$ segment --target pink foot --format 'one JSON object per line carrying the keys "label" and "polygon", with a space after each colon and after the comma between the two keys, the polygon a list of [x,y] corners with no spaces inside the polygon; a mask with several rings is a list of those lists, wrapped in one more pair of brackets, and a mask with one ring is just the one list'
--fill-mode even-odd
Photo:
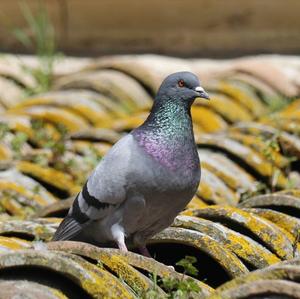
{"label": "pink foot", "polygon": [[126,243],[119,243],[118,245],[119,249],[123,252],[128,252],[128,250],[125,244]]}
{"label": "pink foot", "polygon": [[138,248],[141,254],[144,256],[152,258],[152,257],[146,246],[139,246]]}

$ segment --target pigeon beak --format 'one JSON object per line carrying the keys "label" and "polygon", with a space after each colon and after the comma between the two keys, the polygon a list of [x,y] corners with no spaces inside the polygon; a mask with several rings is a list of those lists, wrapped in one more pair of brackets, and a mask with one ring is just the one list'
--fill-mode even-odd
{"label": "pigeon beak", "polygon": [[195,88],[195,91],[200,95],[197,97],[209,100],[210,98],[208,94],[206,92],[203,87],[199,86]]}

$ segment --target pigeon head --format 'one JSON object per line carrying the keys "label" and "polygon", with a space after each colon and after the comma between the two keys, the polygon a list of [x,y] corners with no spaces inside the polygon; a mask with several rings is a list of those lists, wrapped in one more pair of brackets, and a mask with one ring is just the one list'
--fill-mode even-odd
{"label": "pigeon head", "polygon": [[196,98],[200,98],[209,99],[208,95],[200,84],[198,77],[194,74],[190,72],[178,72],[172,74],[165,78],[160,87],[157,94],[156,101],[164,101],[168,100],[177,101],[185,105],[191,105]]}

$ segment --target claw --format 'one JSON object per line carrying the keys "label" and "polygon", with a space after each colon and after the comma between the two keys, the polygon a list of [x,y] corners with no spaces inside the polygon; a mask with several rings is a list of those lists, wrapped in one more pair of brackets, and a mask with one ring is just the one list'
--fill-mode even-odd
{"label": "claw", "polygon": [[128,250],[125,244],[125,242],[118,242],[118,248],[123,252],[128,252]]}

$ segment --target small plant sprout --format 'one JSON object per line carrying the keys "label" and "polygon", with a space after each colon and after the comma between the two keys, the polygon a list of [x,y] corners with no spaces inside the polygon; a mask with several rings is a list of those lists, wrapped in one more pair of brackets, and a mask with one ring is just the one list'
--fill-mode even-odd
{"label": "small plant sprout", "polygon": [[270,190],[266,184],[258,181],[256,181],[250,189],[244,190],[246,189],[240,190],[239,189],[240,197],[240,202],[242,202],[252,197],[257,196],[263,194],[270,193]]}
{"label": "small plant sprout", "polygon": [[149,275],[149,276],[153,283],[152,287],[151,287],[143,293],[141,297],[144,299],[163,299],[167,297],[164,297],[160,294],[158,286],[158,277],[156,272],[153,272],[155,273]]}
{"label": "small plant sprout", "polygon": [[34,50],[36,55],[38,58],[38,65],[36,68],[32,68],[23,63],[22,67],[24,70],[32,75],[36,82],[36,87],[28,87],[26,91],[28,96],[48,91],[52,85],[54,64],[58,57],[60,56],[56,50],[56,42],[54,26],[52,24],[44,4],[40,1],[38,10],[34,14],[26,2],[20,2],[20,8],[26,22],[27,28],[23,29],[18,28],[13,31],[16,38],[23,46],[29,50]]}
{"label": "small plant sprout", "polygon": [[271,166],[271,172],[270,181],[271,191],[274,192],[278,181],[279,177],[281,174],[280,170],[275,167],[276,158],[275,154],[279,152],[280,152],[280,146],[279,142],[280,132],[275,133],[270,139],[265,140],[262,136],[263,141],[265,142],[265,146],[262,151],[263,156],[270,162]]}
{"label": "small plant sprout", "polygon": [[264,100],[266,103],[270,112],[276,112],[281,110],[290,104],[292,100],[290,98],[280,95],[275,95],[277,96],[272,96],[264,97]]}
{"label": "small plant sprout", "polygon": [[0,140],[3,140],[6,135],[9,131],[9,128],[7,124],[1,122],[0,125]]}
{"label": "small plant sprout", "polygon": [[[154,285],[154,287],[148,290],[145,294],[143,298],[148,299],[185,299],[194,298],[193,295],[200,291],[199,285],[190,277],[186,277],[186,275],[191,275],[195,276],[198,275],[198,270],[194,265],[197,261],[196,257],[187,256],[175,264],[183,268],[183,272],[180,278],[169,277],[165,277],[159,280],[158,280],[156,275],[153,275],[152,278]],[[157,286],[159,286],[168,293],[165,295],[159,294]]]}
{"label": "small plant sprout", "polygon": [[176,263],[177,266],[181,266],[184,270],[184,274],[192,275],[194,276],[198,275],[198,269],[192,264],[194,264],[198,261],[197,260],[195,257],[191,256],[186,256],[185,258],[180,260],[180,261]]}
{"label": "small plant sprout", "polygon": [[32,190],[32,192],[36,195],[40,194],[41,188],[41,186],[39,185],[35,185]]}
{"label": "small plant sprout", "polygon": [[27,142],[28,138],[27,134],[26,134],[22,132],[19,132],[15,134],[10,143],[11,147],[15,154],[16,158],[21,158],[22,154],[22,149],[26,142]]}
{"label": "small plant sprout", "polygon": [[101,269],[105,268],[104,267],[104,266],[101,260],[97,260],[97,267]]}

